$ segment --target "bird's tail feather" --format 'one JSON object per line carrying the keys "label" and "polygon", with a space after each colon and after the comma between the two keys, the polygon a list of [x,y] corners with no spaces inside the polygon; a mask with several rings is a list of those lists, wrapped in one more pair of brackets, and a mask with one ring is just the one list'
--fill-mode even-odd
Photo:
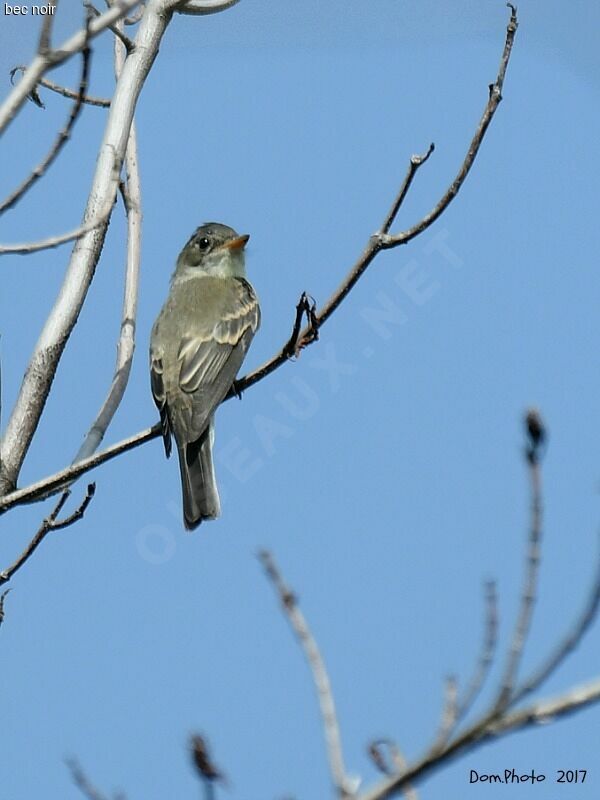
{"label": "bird's tail feather", "polygon": [[217,488],[212,455],[212,449],[214,438],[214,429],[212,419],[205,431],[199,439],[178,449],[182,488],[184,525],[187,530],[193,530],[205,519],[216,519],[220,514],[220,502]]}

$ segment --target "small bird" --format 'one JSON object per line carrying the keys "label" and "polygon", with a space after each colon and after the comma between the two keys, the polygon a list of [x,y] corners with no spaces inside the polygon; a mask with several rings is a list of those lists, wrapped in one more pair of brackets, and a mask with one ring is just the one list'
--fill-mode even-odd
{"label": "small bird", "polygon": [[169,295],[153,326],[150,342],[150,366],[152,395],[159,410],[166,456],[170,456],[172,434],[176,440],[181,475],[184,525],[187,530],[193,530],[205,519],[216,519],[220,513],[220,503],[215,477],[212,452],[214,440],[214,412],[231,388],[260,322],[260,308],[255,291],[246,278],[244,248],[249,238],[220,223],[206,223],[197,228],[179,255],[171,281]]}

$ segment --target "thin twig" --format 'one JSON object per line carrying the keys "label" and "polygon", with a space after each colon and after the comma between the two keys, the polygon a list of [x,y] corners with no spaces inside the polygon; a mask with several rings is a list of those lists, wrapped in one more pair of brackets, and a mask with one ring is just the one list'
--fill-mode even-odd
{"label": "thin twig", "polygon": [[[69,89],[46,78],[40,78],[38,85],[48,89],[69,99],[76,100],[79,96],[79,92]],[[111,100],[107,98],[101,98],[85,94],[82,99],[83,103],[88,105],[107,108],[111,106]],[[18,65],[11,70],[10,75],[12,80],[17,72],[25,73],[26,67],[22,65]]]}
{"label": "thin twig", "polygon": [[526,453],[529,473],[531,497],[531,514],[527,558],[520,608],[497,701],[498,707],[506,706],[511,700],[514,690],[526,640],[530,629],[534,605],[536,601],[541,551],[542,523],[542,499],[540,457],[540,448],[545,438],[544,426],[539,418],[539,433],[533,434],[529,422],[532,412],[529,412],[526,418],[526,425],[530,440]]}
{"label": "thin twig", "polygon": [[484,585],[484,599],[485,613],[481,652],[474,673],[465,690],[462,697],[453,696],[451,703],[451,708],[448,708],[448,692],[445,712],[443,716],[438,739],[438,746],[443,746],[458,725],[470,711],[491,669],[497,644],[498,616],[496,586],[495,581],[487,581]]}
{"label": "thin twig", "polygon": [[489,98],[475,134],[468,149],[467,154],[456,177],[446,192],[440,200],[428,214],[412,227],[405,231],[396,235],[383,237],[382,248],[388,249],[408,242],[428,228],[442,214],[459,192],[474,162],[486,132],[502,99],[502,90],[518,24],[516,10],[511,4],[507,4],[511,12],[504,48],[496,80],[489,88]]}
{"label": "thin twig", "polygon": [[[108,393],[75,458],[74,463],[91,456],[98,448],[123,398],[129,379],[135,348],[135,336],[141,254],[141,225],[142,219],[140,178],[138,164],[137,139],[135,120],[132,120],[125,156],[126,181],[119,184],[127,218],[127,232],[126,263],[123,302],[114,374]],[[114,43],[115,74],[118,81],[126,59],[124,49],[118,36]],[[120,31],[122,21],[118,21],[115,27]]]}
{"label": "thin twig", "polygon": [[419,168],[426,162],[434,151],[435,146],[432,142],[424,155],[413,155],[410,160],[409,168],[400,189],[380,230],[380,234],[388,234],[390,229],[396,218]]}
{"label": "thin twig", "polygon": [[5,599],[8,594],[11,590],[11,588],[7,588],[9,589],[4,590],[0,596],[0,627],[4,620],[5,616],[5,612],[4,607]]}
{"label": "thin twig", "polygon": [[88,233],[100,227],[106,223],[112,211],[115,200],[114,195],[108,200],[106,205],[97,216],[80,226],[72,230],[65,233],[30,242],[7,245],[0,245],[0,255],[15,254],[19,254],[23,255],[57,247],[68,242],[80,239]]}
{"label": "thin twig", "polygon": [[[518,24],[515,7],[509,6],[511,10],[510,20],[508,24],[504,48],[497,77],[494,83],[490,86],[489,98],[475,134],[471,142],[464,160],[455,179],[434,209],[411,228],[394,236],[384,231],[393,223],[417,170],[431,156],[432,147],[422,156],[413,156],[406,176],[397,197],[384,221],[381,229],[371,237],[363,252],[348,273],[343,281],[315,316],[315,324],[320,328],[340,305],[378,254],[383,250],[405,244],[428,228],[443,212],[450,204],[463,184],[474,162],[484,137],[502,98],[502,89]],[[285,362],[280,352],[251,373],[237,381],[238,390],[243,391],[271,373]],[[298,341],[300,348],[312,340],[311,326],[307,326],[300,334]]]}
{"label": "thin twig", "polygon": [[431,750],[420,759],[406,768],[401,774],[385,779],[359,796],[358,800],[384,800],[403,790],[406,786],[438,769],[467,750],[472,750],[493,738],[523,729],[550,722],[600,702],[600,680],[579,686],[556,697],[539,701],[523,709],[498,716],[496,710],[477,720],[463,732],[456,736],[441,750]]}
{"label": "thin twig", "polygon": [[329,763],[333,783],[340,797],[348,797],[351,793],[344,765],[340,733],[331,686],[325,665],[317,644],[300,609],[295,595],[286,584],[271,554],[267,551],[262,551],[258,556],[279,597],[284,612],[301,645],[310,668],[317,693],[323,723]]}
{"label": "thin twig", "polygon": [[53,13],[45,16],[42,23],[40,36],[38,46],[38,53],[43,55],[50,51],[51,47],[51,35],[54,24],[57,6],[58,6],[59,0],[55,0],[53,4]]}
{"label": "thin twig", "polygon": [[458,710],[458,683],[455,676],[448,676],[445,681],[443,710],[438,735],[438,743],[440,744],[446,741],[450,733],[457,724]]}
{"label": "thin twig", "polygon": [[[310,322],[300,333],[296,339],[296,347],[301,348],[315,339],[315,331],[327,320],[340,304],[375,257],[383,248],[381,241],[381,234],[375,234],[370,240],[364,252],[352,268],[341,285],[318,313],[313,313]],[[480,125],[474,140],[478,142],[477,149],[484,137],[490,122],[499,102],[498,87],[502,87],[517,27],[516,10],[511,6],[511,16],[507,31],[506,40],[499,73],[495,84],[496,90],[490,93],[497,97],[495,103],[490,109],[487,105],[483,116],[487,121],[485,125]],[[265,378],[289,359],[286,348],[288,342],[276,355],[252,372],[236,381],[235,388],[227,396],[227,400]],[[124,452],[157,436],[161,426],[154,426],[150,432],[146,430],[124,440],[100,454],[97,462],[92,461],[78,475],[88,470],[119,452]],[[472,164],[476,154],[471,152],[472,144],[459,175],[463,181]],[[12,492],[8,497],[18,495],[27,497],[28,501],[37,499],[36,490],[30,487],[20,492]],[[51,476],[40,483],[53,484],[56,476]],[[414,166],[411,162],[405,184]],[[0,499],[0,513],[4,508]],[[0,113],[0,133],[2,119]],[[445,204],[449,204],[451,197]]]}
{"label": "thin twig", "polygon": [[102,451],[22,489],[16,490],[0,497],[0,515],[4,513],[13,507],[43,500],[60,491],[87,472],[123,453],[162,435],[161,423],[157,424]]}
{"label": "thin twig", "polygon": [[0,214],[15,205],[18,201],[29,189],[33,184],[43,176],[54,161],[70,137],[73,128],[81,112],[88,84],[91,53],[90,47],[85,47],[82,51],[82,68],[79,89],[72,106],[66,124],[57,136],[45,158],[35,167],[27,177],[0,205]]}
{"label": "thin twig", "polygon": [[[121,40],[128,53],[134,51],[134,42],[119,28],[119,21],[108,26],[115,36]],[[102,13],[88,0],[84,0],[84,6],[96,17],[101,17]]]}
{"label": "thin twig", "polygon": [[198,734],[193,734],[190,741],[192,758],[198,775],[204,786],[205,800],[214,800],[215,794],[215,782],[220,781],[225,781],[224,776],[220,770],[215,764],[210,753],[206,738]]}
{"label": "thin twig", "polygon": [[82,793],[88,800],[107,800],[106,796],[93,786],[87,777],[79,763],[75,758],[70,758],[65,760],[66,765],[70,771],[73,782]]}
{"label": "thin twig", "polygon": [[600,606],[600,547],[599,549],[596,567],[596,572],[585,604],[580,614],[563,639],[549,657],[513,692],[513,703],[519,702],[526,696],[540,687],[578,645],[596,617]]}
{"label": "thin twig", "polygon": [[95,493],[95,484],[88,485],[85,497],[76,510],[66,518],[57,519],[66,501],[70,495],[70,491],[66,490],[61,496],[51,513],[42,523],[40,527],[25,549],[12,565],[0,572],[0,586],[10,580],[15,573],[28,561],[48,533],[66,528],[70,526],[82,518]]}
{"label": "thin twig", "polygon": [[[384,774],[389,776],[401,774],[407,768],[407,761],[395,742],[389,739],[384,738],[372,741],[368,747],[368,753],[376,767]],[[410,784],[406,784],[403,788],[403,793],[406,800],[418,800],[418,795],[415,789]],[[383,747],[387,750],[391,763],[388,763],[386,755],[383,751]]]}
{"label": "thin twig", "polygon": [[141,0],[117,0],[107,12],[92,21],[87,32],[83,29],[75,33],[58,47],[36,56],[25,72],[22,79],[6,99],[0,108],[0,134],[8,126],[39,81],[48,70],[63,63],[86,46],[89,40],[99,34],[138,5]]}

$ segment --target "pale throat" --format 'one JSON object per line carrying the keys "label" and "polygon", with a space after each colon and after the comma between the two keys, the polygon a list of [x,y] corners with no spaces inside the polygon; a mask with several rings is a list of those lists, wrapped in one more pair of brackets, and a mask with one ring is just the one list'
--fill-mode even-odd
{"label": "pale throat", "polygon": [[239,278],[246,278],[245,259],[243,251],[239,250],[223,250],[211,254],[206,257],[202,266],[178,265],[172,279],[172,284],[179,284],[198,277]]}

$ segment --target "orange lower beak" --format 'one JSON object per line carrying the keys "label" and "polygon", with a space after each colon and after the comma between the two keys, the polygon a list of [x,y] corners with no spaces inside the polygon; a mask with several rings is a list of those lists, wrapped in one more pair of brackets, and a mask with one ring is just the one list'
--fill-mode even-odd
{"label": "orange lower beak", "polygon": [[243,249],[248,241],[250,237],[249,235],[242,235],[232,240],[228,241],[223,244],[223,247],[229,249],[234,250]]}

